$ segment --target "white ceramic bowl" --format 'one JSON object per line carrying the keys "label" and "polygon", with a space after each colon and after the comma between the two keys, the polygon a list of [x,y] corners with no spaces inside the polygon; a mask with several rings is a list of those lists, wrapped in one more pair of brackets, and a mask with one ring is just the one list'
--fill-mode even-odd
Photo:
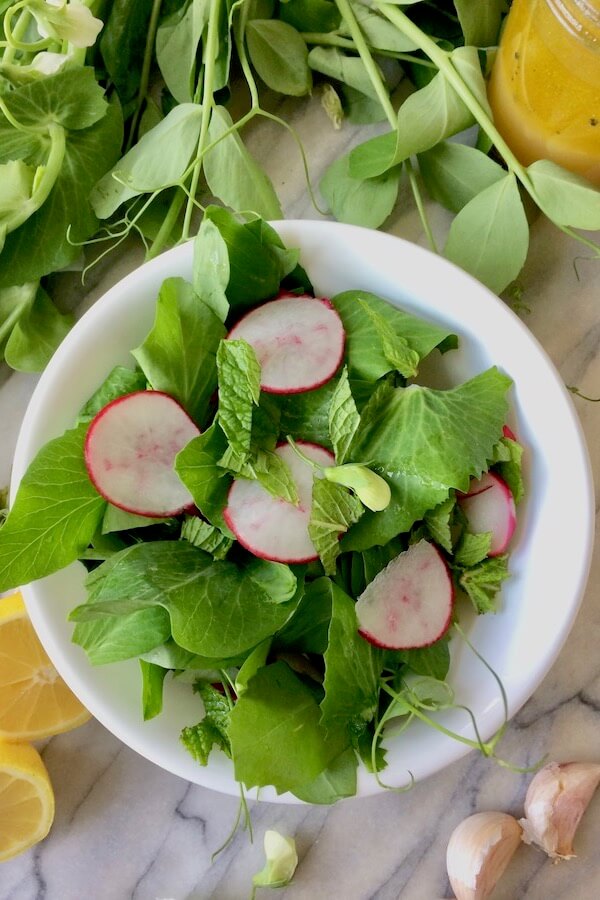
{"label": "white ceramic bowl", "polygon": [[[511,425],[526,448],[525,463],[527,498],[520,506],[511,559],[511,578],[503,587],[500,613],[467,620],[470,639],[503,680],[512,716],[537,687],[558,654],[577,613],[587,577],[593,536],[593,494],[589,462],[580,426],[569,397],[553,365],[522,322],[488,290],[450,263],[412,244],[378,232],[327,222],[289,221],[274,224],[288,246],[301,248],[301,260],[321,296],[354,288],[369,290],[458,333],[462,347],[427,366],[430,381],[451,386],[494,364],[513,378]],[[193,782],[227,793],[238,793],[230,761],[215,753],[207,769],[196,764],[179,743],[179,729],[198,720],[198,700],[187,686],[167,680],[163,715],[147,723],[142,722],[139,667],[135,660],[93,669],[82,650],[71,643],[67,613],[85,598],[83,565],[76,563],[65,570],[24,588],[27,607],[39,636],[61,675],[97,719],[130,747],[162,767]],[[16,451],[12,488],[13,497],[29,462],[44,443],[72,425],[79,408],[116,364],[129,362],[129,350],[139,344],[151,326],[158,288],[165,277],[176,275],[191,278],[193,249],[188,243],[142,266],[115,286],[85,314],[60,347],[41,378],[25,416]],[[409,770],[418,781],[467,753],[467,747],[425,726],[417,725],[388,742],[388,767],[383,777],[388,784],[405,784]],[[489,736],[503,721],[502,701],[495,681],[468,648],[455,638],[450,679],[459,700],[474,710],[483,736]],[[440,721],[468,737],[474,737],[464,713],[451,712]],[[380,790],[372,776],[360,771],[358,794],[364,796]],[[260,793],[260,799],[294,801],[267,788]]]}

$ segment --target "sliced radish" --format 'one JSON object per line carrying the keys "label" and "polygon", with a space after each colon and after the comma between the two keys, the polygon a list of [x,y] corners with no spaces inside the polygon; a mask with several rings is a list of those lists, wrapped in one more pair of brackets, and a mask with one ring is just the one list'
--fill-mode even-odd
{"label": "sliced radish", "polygon": [[261,387],[266,393],[289,394],[305,392],[316,388],[327,382],[336,372],[342,361],[345,343],[345,334],[342,322],[337,312],[328,300],[315,298],[308,295],[298,296],[284,295],[253,310],[241,319],[228,335],[228,339],[244,339],[254,348],[261,367]]}
{"label": "sliced radish", "polygon": [[[302,563],[312,561],[318,557],[308,532],[312,501],[313,467],[299,457],[289,444],[278,446],[275,451],[289,467],[297,488],[299,499],[298,506],[273,496],[256,481],[244,479],[235,480],[230,488],[227,507],[224,512],[225,521],[240,543],[257,557],[283,563]],[[302,453],[325,468],[336,464],[333,455],[323,447],[305,442],[296,442]]]}
{"label": "sliced radish", "polygon": [[503,436],[515,442],[517,442],[517,438],[512,430],[509,426],[505,424],[503,427]]}
{"label": "sliced radish", "polygon": [[450,625],[454,596],[454,590],[448,567],[434,544],[421,540],[393,559],[368,585],[357,601],[356,608],[360,634],[373,645],[388,649],[411,649],[428,646],[441,638]]}
{"label": "sliced radish", "polygon": [[490,532],[492,536],[489,557],[500,555],[505,552],[515,529],[516,523],[515,503],[510,489],[504,480],[494,473],[488,472],[480,479],[473,479],[466,494],[458,498],[462,510],[467,519],[470,531],[477,534]]}
{"label": "sliced radish", "polygon": [[164,393],[156,391],[140,391],[123,396],[110,403],[99,412],[90,424],[85,441],[85,461],[89,476],[97,491],[112,504],[126,511],[149,517],[164,517],[178,514],[194,503],[192,497],[173,469],[176,454],[201,432],[176,400]]}

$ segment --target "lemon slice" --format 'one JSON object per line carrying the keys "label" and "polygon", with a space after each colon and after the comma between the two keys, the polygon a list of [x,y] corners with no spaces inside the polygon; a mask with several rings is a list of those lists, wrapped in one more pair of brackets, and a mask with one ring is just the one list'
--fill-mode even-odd
{"label": "lemon slice", "polygon": [[25,744],[11,744],[0,742],[0,862],[9,859],[27,849],[45,837],[51,827],[54,816],[54,797],[48,773],[39,754],[32,746]]}
{"label": "lemon slice", "polygon": [[28,618],[20,592],[0,600],[0,740],[11,741],[33,740],[61,733],[82,724],[89,718],[89,713],[61,679],[44,650]]}

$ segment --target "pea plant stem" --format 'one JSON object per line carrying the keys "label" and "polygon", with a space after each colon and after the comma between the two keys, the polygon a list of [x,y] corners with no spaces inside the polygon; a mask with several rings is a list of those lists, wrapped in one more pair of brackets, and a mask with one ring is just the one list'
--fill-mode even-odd
{"label": "pea plant stem", "polygon": [[[301,36],[307,45],[332,46],[344,49],[356,51],[356,45],[352,39],[333,33],[321,33],[301,32]],[[424,59],[411,54],[388,50],[375,49],[376,55],[388,58],[423,66],[427,68],[436,68],[435,64],[428,59]]]}
{"label": "pea plant stem", "polygon": [[130,149],[134,141],[141,110],[147,93],[152,59],[155,40],[162,0],[154,0],[149,21],[148,29],[140,79],[140,84],[136,101],[136,107],[131,121],[128,139],[126,147],[126,151]]}

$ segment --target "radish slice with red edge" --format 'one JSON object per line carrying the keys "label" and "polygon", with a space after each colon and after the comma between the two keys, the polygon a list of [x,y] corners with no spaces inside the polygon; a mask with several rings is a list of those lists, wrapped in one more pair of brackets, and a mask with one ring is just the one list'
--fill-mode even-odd
{"label": "radish slice with red edge", "polygon": [[[299,500],[298,506],[272,495],[256,481],[241,479],[234,480],[229,492],[227,506],[224,512],[225,521],[240,543],[256,556],[268,560],[286,563],[303,563],[315,560],[319,557],[307,531],[311,515],[314,468],[300,458],[288,444],[282,444],[274,451],[289,467],[297,489]],[[298,447],[304,455],[323,467],[336,465],[332,454],[321,446],[304,442],[297,442]]]}
{"label": "radish slice with red edge", "polygon": [[516,526],[516,515],[514,499],[509,487],[503,479],[493,472],[488,472],[480,479],[473,479],[466,494],[458,497],[459,504],[468,522],[469,530],[474,533],[491,533],[492,537],[489,556],[493,557],[505,553]]}
{"label": "radish slice with red edge", "polygon": [[371,643],[379,647],[389,649],[411,649],[429,646],[441,638],[450,626],[454,597],[454,588],[447,565],[435,545],[422,539],[393,559],[368,585],[357,601],[356,608],[360,634]]}
{"label": "radish slice with red edge", "polygon": [[328,300],[315,298],[308,295],[297,296],[285,295],[252,310],[237,323],[228,335],[228,339],[243,339],[253,347],[261,367],[261,389],[266,392],[280,394],[293,394],[313,390],[330,380],[341,364],[345,345],[345,334],[342,322],[337,312]]}
{"label": "radish slice with red edge", "polygon": [[90,479],[98,492],[113,505],[129,512],[148,517],[165,517],[175,515],[194,505],[192,496],[180,480],[173,468],[176,454],[201,432],[176,400],[161,391],[140,391],[123,396],[106,405],[91,422],[86,436],[84,452],[86,465]]}
{"label": "radish slice with red edge", "polygon": [[515,442],[517,442],[517,438],[512,430],[509,426],[505,424],[503,427],[503,436]]}

